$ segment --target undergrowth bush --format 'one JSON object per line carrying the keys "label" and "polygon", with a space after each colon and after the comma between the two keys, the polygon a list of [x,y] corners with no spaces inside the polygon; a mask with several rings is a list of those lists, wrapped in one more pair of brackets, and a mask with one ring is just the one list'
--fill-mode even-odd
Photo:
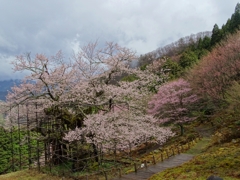
{"label": "undergrowth bush", "polygon": [[31,163],[37,158],[37,154],[36,151],[32,152],[31,153],[31,159],[29,159],[29,147],[37,147],[37,142],[34,138],[38,134],[31,132],[30,131],[31,141],[30,139],[30,144],[28,144],[27,135],[27,131],[25,130],[20,132],[16,129],[12,129],[12,132],[3,128],[4,127],[0,127],[0,174],[3,174],[18,170],[23,169],[28,167],[29,161],[33,161]]}

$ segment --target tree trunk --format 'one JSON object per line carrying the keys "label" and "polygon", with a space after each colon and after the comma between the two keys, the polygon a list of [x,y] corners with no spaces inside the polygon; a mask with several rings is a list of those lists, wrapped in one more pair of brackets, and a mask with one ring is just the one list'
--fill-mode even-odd
{"label": "tree trunk", "polygon": [[97,146],[93,143],[92,142],[93,149],[93,153],[95,157],[95,161],[98,162],[99,161],[98,156],[98,151]]}
{"label": "tree trunk", "polygon": [[211,120],[210,122],[212,127],[214,127],[214,124]]}
{"label": "tree trunk", "polygon": [[66,160],[65,157],[67,154],[66,152],[67,148],[65,144],[59,142],[59,140],[55,139],[57,140],[53,140],[52,143],[52,151],[51,149],[52,153],[51,151],[52,157],[52,161],[54,165],[57,165],[62,163]]}
{"label": "tree trunk", "polygon": [[184,132],[184,128],[182,124],[179,124],[180,130],[180,136],[183,136]]}

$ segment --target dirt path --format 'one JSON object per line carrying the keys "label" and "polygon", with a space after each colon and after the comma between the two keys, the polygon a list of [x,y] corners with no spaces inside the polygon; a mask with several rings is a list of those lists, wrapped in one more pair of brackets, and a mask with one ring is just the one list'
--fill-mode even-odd
{"label": "dirt path", "polygon": [[186,152],[186,154],[198,155],[199,154],[206,148],[209,143],[211,139],[208,137],[203,137],[199,142]]}
{"label": "dirt path", "polygon": [[202,126],[204,127],[196,127],[195,130],[196,131],[201,135],[199,136],[205,137],[209,137],[210,138],[214,131],[214,127],[205,126],[207,127]]}

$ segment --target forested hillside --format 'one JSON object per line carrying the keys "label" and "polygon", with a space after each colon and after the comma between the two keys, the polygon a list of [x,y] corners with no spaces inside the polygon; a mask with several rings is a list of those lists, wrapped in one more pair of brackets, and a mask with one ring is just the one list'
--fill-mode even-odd
{"label": "forested hillside", "polygon": [[240,4],[238,3],[235,8],[235,10],[231,17],[227,21],[221,28],[216,23],[213,27],[212,31],[202,32],[181,38],[177,41],[165,46],[166,47],[161,47],[155,50],[144,55],[141,55],[139,59],[138,64],[144,70],[148,64],[154,64],[155,71],[160,69],[168,71],[172,78],[177,78],[183,75],[186,70],[190,68],[195,64],[198,63],[201,58],[209,53],[216,46],[224,40],[227,39],[230,34],[234,34],[239,30],[240,20]]}

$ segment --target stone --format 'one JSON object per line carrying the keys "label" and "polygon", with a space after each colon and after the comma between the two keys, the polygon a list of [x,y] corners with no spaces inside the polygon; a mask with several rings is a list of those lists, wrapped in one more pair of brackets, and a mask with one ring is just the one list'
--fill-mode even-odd
{"label": "stone", "polygon": [[223,180],[223,179],[217,176],[212,175],[208,177],[207,180]]}

